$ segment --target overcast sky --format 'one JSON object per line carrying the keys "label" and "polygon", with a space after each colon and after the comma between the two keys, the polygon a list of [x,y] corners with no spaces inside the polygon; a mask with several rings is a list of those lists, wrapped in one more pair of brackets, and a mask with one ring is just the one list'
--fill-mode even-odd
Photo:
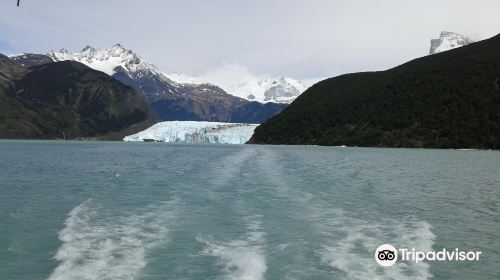
{"label": "overcast sky", "polygon": [[0,53],[8,54],[24,52],[45,53],[52,49],[66,48],[72,51],[79,51],[85,46],[108,47],[116,43],[121,43],[166,72],[183,72],[199,76],[228,64],[242,65],[258,75],[286,76],[298,78],[326,77],[348,72],[386,69],[414,58],[426,55],[429,51],[430,39],[438,37],[442,30],[459,32],[474,39],[484,39],[500,33],[500,0],[494,0],[427,0],[410,1],[394,0],[345,0],[105,0],[21,0],[21,8],[15,8],[16,0],[0,0]]}

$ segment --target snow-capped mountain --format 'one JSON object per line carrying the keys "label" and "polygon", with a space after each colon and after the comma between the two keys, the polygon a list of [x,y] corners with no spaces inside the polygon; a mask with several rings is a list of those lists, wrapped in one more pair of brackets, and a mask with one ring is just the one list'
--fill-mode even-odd
{"label": "snow-capped mountain", "polygon": [[152,65],[144,61],[136,54],[131,50],[125,49],[122,45],[118,44],[110,48],[106,49],[99,49],[88,46],[84,48],[81,52],[72,53],[65,49],[58,51],[51,51],[47,55],[55,61],[62,61],[71,60],[80,62],[96,70],[101,71],[113,77],[143,93],[149,99],[168,94],[182,94],[179,89],[181,85],[169,79],[159,71]]}
{"label": "snow-capped mountain", "polygon": [[[278,78],[268,78],[246,77],[241,79],[219,82],[215,81],[211,82],[218,85],[231,95],[246,99],[250,101],[256,101],[262,103],[272,102],[277,103],[284,103],[288,104],[292,102],[310,86],[315,82],[308,82],[308,83],[291,78],[286,78],[282,77]],[[207,82],[207,79],[203,77],[191,77],[184,74],[174,73],[176,74],[167,74],[168,77],[175,81],[181,82],[198,83]]]}
{"label": "snow-capped mountain", "polygon": [[431,39],[430,55],[446,51],[466,45],[474,42],[474,41],[460,34],[452,32],[443,31],[438,39]]}
{"label": "snow-capped mountain", "polygon": [[257,101],[263,103],[267,102],[286,103],[290,103],[306,90],[308,87],[300,81],[290,78],[281,77],[276,79],[268,78],[258,79],[254,79],[243,81],[228,88],[223,88],[230,94],[253,101]]}
{"label": "snow-capped mountain", "polygon": [[127,136],[122,140],[127,141],[150,141],[159,142],[182,143],[204,143],[227,144],[244,144],[250,139],[255,129],[258,125],[254,124],[229,123],[211,122],[177,121],[170,121],[158,123],[147,129],[134,135]]}
{"label": "snow-capped mountain", "polygon": [[119,44],[118,44],[109,49],[98,49],[88,46],[84,48],[81,52],[75,53],[70,53],[67,49],[62,49],[59,51],[52,51],[47,54],[55,61],[61,61],[72,60],[80,62],[96,70],[104,72],[110,76],[116,73],[115,68],[119,66],[129,69],[137,70],[139,63],[142,69],[152,69],[147,64],[143,62],[131,51],[126,49]]}
{"label": "snow-capped mountain", "polygon": [[190,76],[182,73],[174,73],[166,74],[170,79],[181,83],[209,83],[216,84],[230,94],[251,101],[256,101],[262,103],[272,102],[289,104],[294,100],[308,88],[322,79],[303,80],[299,80],[291,78],[280,77],[276,78],[266,77],[259,77],[251,73],[245,68],[238,65],[230,64],[224,66],[220,69],[214,71],[197,77]]}

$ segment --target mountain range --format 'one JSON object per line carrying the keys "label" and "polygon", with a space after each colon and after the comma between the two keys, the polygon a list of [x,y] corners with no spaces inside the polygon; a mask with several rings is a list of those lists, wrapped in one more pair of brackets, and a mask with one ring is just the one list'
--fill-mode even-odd
{"label": "mountain range", "polygon": [[420,58],[386,71],[346,74],[319,82],[300,95],[307,83],[288,78],[268,79],[249,78],[233,84],[224,84],[234,95],[207,81],[206,77],[194,77],[183,74],[165,74],[143,60],[136,54],[120,45],[107,49],[84,48],[80,53],[71,53],[66,50],[52,51],[47,54],[25,54],[8,57],[0,55],[0,138],[14,138],[115,139],[138,132],[161,120],[228,122],[241,123],[265,123],[257,128],[250,143],[376,146],[498,148],[498,69],[498,37],[476,43],[457,33],[442,32],[440,38],[431,40],[430,56]]}
{"label": "mountain range", "polygon": [[76,61],[109,75],[121,82],[132,87],[137,91],[143,94],[148,102],[153,106],[161,120],[200,121],[214,121],[227,122],[232,121],[246,123],[260,123],[278,113],[306,89],[306,86],[299,81],[289,78],[267,79],[255,79],[240,81],[229,89],[234,95],[211,83],[203,82],[201,78],[192,77],[184,74],[165,74],[152,65],[141,59],[136,53],[118,44],[108,49],[98,49],[88,46],[76,53],[72,53],[64,49],[57,51],[52,51],[45,55],[37,54],[25,54],[10,56],[13,60],[26,67],[60,61]]}
{"label": "mountain range", "polygon": [[[161,120],[238,122],[247,123],[260,123],[277,114],[292,102],[317,80],[303,81],[290,78],[261,78],[246,74],[241,78],[230,81],[219,81],[215,78],[201,76],[197,77],[179,73],[166,74],[144,60],[133,51],[118,44],[110,48],[99,49],[88,46],[75,53],[63,49],[45,54],[25,54],[10,56],[12,60],[24,67],[31,67],[55,62],[68,61],[77,61],[95,70],[100,71],[133,88],[144,96],[154,109]],[[431,54],[437,53],[468,44],[472,41],[464,36],[451,32],[442,32],[440,38],[431,40]],[[241,69],[229,69],[229,71],[236,72]],[[223,88],[213,84],[218,82]]]}

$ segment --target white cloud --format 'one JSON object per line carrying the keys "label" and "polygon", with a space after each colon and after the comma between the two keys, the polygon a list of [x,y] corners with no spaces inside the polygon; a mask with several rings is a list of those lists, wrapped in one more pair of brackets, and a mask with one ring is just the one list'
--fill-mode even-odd
{"label": "white cloud", "polygon": [[46,0],[42,1],[23,1],[21,8],[16,8],[14,1],[0,1],[0,36],[5,41],[16,42],[15,46],[0,43],[0,52],[43,52],[64,47],[76,51],[87,45],[98,47],[107,47],[120,42],[167,72],[184,72],[200,76],[217,68],[225,61],[235,61],[248,67],[249,74],[310,78],[320,76],[328,76],[346,72],[385,69],[426,54],[429,48],[429,40],[438,36],[441,30],[456,31],[480,40],[500,33],[500,19],[497,15],[500,5],[499,0],[431,0],[411,1],[389,0],[361,0],[357,1],[337,0],[261,0],[245,1],[223,0],[150,0],[146,1],[124,0]]}
{"label": "white cloud", "polygon": [[243,66],[236,63],[231,63],[225,62],[222,66],[206,73],[201,75],[200,79],[205,82],[215,81],[219,85],[224,88],[233,88],[238,86],[260,78],[264,78],[266,77],[258,77],[249,71],[249,69]]}

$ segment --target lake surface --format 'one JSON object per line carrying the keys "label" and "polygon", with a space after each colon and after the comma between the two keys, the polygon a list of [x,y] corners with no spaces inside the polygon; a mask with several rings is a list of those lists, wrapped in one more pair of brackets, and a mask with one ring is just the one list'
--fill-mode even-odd
{"label": "lake surface", "polygon": [[[306,279],[477,279],[500,279],[500,153],[492,151],[351,148],[226,145],[181,145],[156,143],[25,141],[0,141],[0,279]],[[375,249],[382,243],[422,250],[454,249],[483,251],[478,262],[397,262],[393,267],[383,268],[374,261]]]}

